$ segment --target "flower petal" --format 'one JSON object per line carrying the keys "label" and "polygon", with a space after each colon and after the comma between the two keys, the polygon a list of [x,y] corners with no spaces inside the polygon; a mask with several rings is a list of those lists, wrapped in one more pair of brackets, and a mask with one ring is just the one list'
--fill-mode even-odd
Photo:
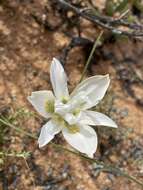
{"label": "flower petal", "polygon": [[33,106],[36,110],[38,112],[44,117],[48,118],[50,117],[50,113],[47,113],[45,108],[46,104],[46,102],[50,100],[51,101],[53,100],[54,102],[54,97],[52,91],[48,91],[44,90],[42,91],[38,91],[32,92],[32,95],[27,97],[29,98],[28,99],[29,101]]}
{"label": "flower petal", "polygon": [[[85,116],[90,118],[90,124],[89,121],[84,119],[85,117],[84,115],[83,117],[84,122],[82,122],[82,123],[90,125],[101,125],[111,127],[116,128],[118,127],[114,121],[104,114],[98,112],[86,110],[85,112],[84,110],[84,114],[87,115]],[[81,119],[82,121],[82,118]]]}
{"label": "flower petal", "polygon": [[84,109],[88,109],[94,106],[103,98],[108,87],[110,82],[109,75],[98,75],[96,76],[95,76],[88,78],[79,84],[76,88],[72,93],[71,96],[74,98],[78,93],[83,92],[85,93],[87,97],[90,101],[87,101],[86,106],[85,104]]}
{"label": "flower petal", "polygon": [[69,95],[67,85],[67,77],[63,67],[59,61],[55,58],[53,58],[53,59],[50,70],[50,77],[54,93],[58,100],[59,99],[60,99],[64,97],[69,97]]}
{"label": "flower petal", "polygon": [[38,140],[39,147],[42,147],[49,143],[54,137],[56,134],[60,132],[61,128],[53,123],[54,122],[50,121],[48,122],[41,128],[41,132],[39,137]]}
{"label": "flower petal", "polygon": [[78,118],[78,123],[82,125],[94,125],[94,123],[93,119],[89,116],[88,115],[86,112],[87,111],[81,111],[80,116],[79,120]]}
{"label": "flower petal", "polygon": [[63,130],[62,130],[64,138],[66,139],[69,144],[79,151],[86,154],[90,157],[93,157],[93,155],[95,152],[97,148],[97,136],[95,130],[88,126],[81,126],[79,127],[80,131],[75,133],[70,133],[68,129],[67,128],[63,128]]}

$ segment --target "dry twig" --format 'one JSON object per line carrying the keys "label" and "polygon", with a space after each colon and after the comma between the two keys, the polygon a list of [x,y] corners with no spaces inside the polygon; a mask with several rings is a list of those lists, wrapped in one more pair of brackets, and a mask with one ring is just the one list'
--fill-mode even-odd
{"label": "dry twig", "polygon": [[[64,0],[56,0],[57,2],[65,8],[70,10],[74,12],[79,16],[94,23],[99,26],[105,29],[112,31],[114,33],[122,35],[126,35],[127,36],[136,38],[141,37],[143,36],[143,25],[135,23],[131,23],[127,22],[124,18],[126,16],[127,12],[119,17],[120,18],[116,18],[100,15],[94,14],[92,10],[90,9],[82,9],[78,8],[75,6]],[[121,29],[121,27],[123,27],[126,29]]]}

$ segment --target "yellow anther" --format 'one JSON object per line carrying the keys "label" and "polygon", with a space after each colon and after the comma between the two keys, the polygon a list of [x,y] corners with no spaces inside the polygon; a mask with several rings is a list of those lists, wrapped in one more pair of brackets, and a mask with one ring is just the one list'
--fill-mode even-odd
{"label": "yellow anther", "polygon": [[68,102],[69,98],[65,97],[62,98],[62,103],[65,104]]}
{"label": "yellow anther", "polygon": [[80,130],[78,126],[76,125],[68,125],[68,127],[67,127],[70,133],[74,134],[79,132]]}
{"label": "yellow anther", "polygon": [[78,108],[73,111],[73,115],[77,116],[80,112],[81,110]]}
{"label": "yellow anther", "polygon": [[47,101],[49,100],[47,100],[45,104],[45,108],[46,112],[50,113],[54,113],[54,101],[52,100]]}

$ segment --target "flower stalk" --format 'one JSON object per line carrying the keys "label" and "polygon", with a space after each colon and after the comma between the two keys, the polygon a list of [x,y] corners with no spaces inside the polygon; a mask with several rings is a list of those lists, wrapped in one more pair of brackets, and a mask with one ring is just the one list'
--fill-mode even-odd
{"label": "flower stalk", "polygon": [[92,49],[86,63],[84,69],[82,73],[81,78],[79,82],[80,83],[83,79],[85,75],[87,70],[92,58],[96,48],[99,43],[100,40],[103,34],[103,31],[101,31],[99,35],[95,41],[93,45]]}

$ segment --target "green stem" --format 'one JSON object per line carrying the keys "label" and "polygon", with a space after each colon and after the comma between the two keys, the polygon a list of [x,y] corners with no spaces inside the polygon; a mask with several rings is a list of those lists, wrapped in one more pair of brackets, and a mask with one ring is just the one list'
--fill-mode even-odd
{"label": "green stem", "polygon": [[8,123],[10,122],[5,119],[1,119],[0,117],[0,122],[7,126],[8,126],[15,130],[19,133],[23,133],[23,134],[32,138],[37,139],[37,137],[36,136],[31,134],[32,133],[27,132],[22,129],[17,127],[10,123]]}
{"label": "green stem", "polygon": [[90,63],[93,55],[98,44],[103,34],[103,31],[101,31],[98,37],[95,41],[89,56],[85,65],[84,69],[82,73],[81,78],[79,82],[80,83],[83,79],[87,70]]}
{"label": "green stem", "polygon": [[82,158],[83,159],[84,159],[91,163],[95,163],[100,166],[101,166],[101,171],[115,173],[125,177],[132,181],[133,181],[138,184],[142,186],[143,188],[143,182],[142,182],[134,177],[135,176],[130,175],[123,171],[118,168],[114,167],[111,165],[104,164],[104,163],[98,160],[90,158],[91,157],[88,157],[85,155],[78,152],[73,151],[62,146],[63,145],[54,144],[56,143],[51,143],[53,147],[57,148],[55,149],[63,150],[63,151],[71,153]]}
{"label": "green stem", "polygon": [[[134,177],[135,176],[130,175],[123,171],[118,168],[111,165],[104,164],[103,162],[89,157],[84,154],[82,154],[80,153],[66,148],[61,145],[56,144],[52,142],[50,144],[55,148],[61,150],[75,155],[80,157],[85,160],[86,160],[91,163],[95,163],[101,167],[101,171],[109,172],[118,174],[138,184],[143,188],[143,182],[142,182]],[[24,130],[17,127],[8,122],[7,120],[3,119],[0,118],[0,122],[5,125],[15,130],[20,133],[22,133],[30,137],[31,138],[36,139],[39,138],[35,135],[32,135],[31,133],[24,131]]]}
{"label": "green stem", "polygon": [[4,157],[15,157],[22,158],[26,158],[31,154],[28,152],[19,152],[21,153],[15,152],[0,152],[0,158],[1,156]]}

